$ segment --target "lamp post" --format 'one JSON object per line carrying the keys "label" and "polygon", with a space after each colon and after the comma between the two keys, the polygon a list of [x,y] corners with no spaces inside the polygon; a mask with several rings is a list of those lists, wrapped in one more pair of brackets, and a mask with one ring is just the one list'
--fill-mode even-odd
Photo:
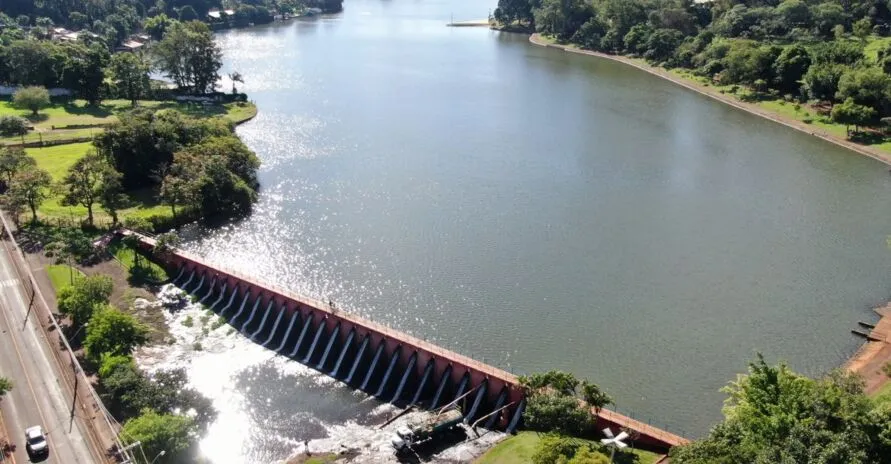
{"label": "lamp post", "polygon": [[76,337],[80,332],[82,330],[86,327],[88,327],[89,323],[84,323],[81,327],[77,329],[74,334],[69,338],[72,339],[72,340],[76,338]]}
{"label": "lamp post", "polygon": [[150,464],[154,464],[158,459],[166,454],[166,452],[167,451],[163,450],[158,453],[158,454],[150,463]]}

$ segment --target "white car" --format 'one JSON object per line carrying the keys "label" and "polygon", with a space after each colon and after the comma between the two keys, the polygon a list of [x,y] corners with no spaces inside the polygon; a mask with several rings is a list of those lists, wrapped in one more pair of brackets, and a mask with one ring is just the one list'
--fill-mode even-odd
{"label": "white car", "polygon": [[40,425],[30,427],[25,430],[26,445],[26,449],[29,454],[36,455],[42,455],[48,453],[48,443],[44,432],[43,431]]}

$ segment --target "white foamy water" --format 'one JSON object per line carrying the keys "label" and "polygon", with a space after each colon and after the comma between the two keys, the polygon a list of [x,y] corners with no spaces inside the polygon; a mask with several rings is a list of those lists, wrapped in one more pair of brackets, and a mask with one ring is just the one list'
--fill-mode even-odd
{"label": "white foamy water", "polygon": [[[151,373],[159,369],[183,368],[187,371],[190,386],[212,400],[219,415],[200,442],[201,454],[210,462],[217,464],[283,462],[290,456],[305,452],[305,441],[312,453],[359,453],[348,462],[361,463],[397,462],[390,443],[395,428],[424,412],[412,412],[381,429],[381,424],[402,411],[391,404],[383,404],[363,393],[350,389],[340,382],[256,344],[229,325],[219,323],[219,317],[199,304],[172,305],[185,294],[173,285],[165,285],[159,293],[157,302],[137,301],[138,305],[153,307],[164,313],[171,337],[168,343],[140,348],[135,354],[137,365]],[[505,435],[480,430],[480,438],[472,431],[467,432],[468,439],[431,456],[430,462],[460,462],[472,460]]]}

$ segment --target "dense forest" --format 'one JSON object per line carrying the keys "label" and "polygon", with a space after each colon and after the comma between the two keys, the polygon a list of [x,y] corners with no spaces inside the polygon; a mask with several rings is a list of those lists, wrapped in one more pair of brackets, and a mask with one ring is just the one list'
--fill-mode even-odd
{"label": "dense forest", "polygon": [[[46,29],[56,25],[79,31],[84,30],[92,32],[105,40],[112,46],[118,44],[129,35],[151,25],[153,18],[166,18],[184,21],[199,20],[222,25],[245,26],[252,23],[258,24],[271,22],[275,14],[296,14],[308,8],[318,8],[326,12],[342,11],[342,0],[91,0],[87,1],[67,0],[3,0],[1,12],[7,19],[0,18],[0,29],[12,24],[22,27],[34,27]],[[234,12],[232,19],[208,17],[208,11],[230,9]]]}
{"label": "dense forest", "polygon": [[891,114],[891,40],[885,39],[891,32],[891,2],[884,0],[721,0],[707,1],[675,0],[501,0],[492,17],[503,29],[536,31],[564,43],[570,43],[589,50],[640,57],[655,65],[671,68],[685,68],[717,84],[746,86],[753,96],[769,95],[803,103],[809,101],[825,105],[834,122],[852,126],[875,125]]}

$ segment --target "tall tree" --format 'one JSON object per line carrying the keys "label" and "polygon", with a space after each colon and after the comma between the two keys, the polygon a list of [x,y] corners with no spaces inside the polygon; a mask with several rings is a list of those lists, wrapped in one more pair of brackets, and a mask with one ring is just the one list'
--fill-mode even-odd
{"label": "tall tree", "polygon": [[[86,208],[88,213],[88,224],[93,225],[94,221],[93,214],[93,206],[102,197],[104,192],[114,188],[119,188],[118,175],[104,157],[93,151],[78,160],[71,167],[62,182],[65,191],[61,204],[67,206],[80,205]],[[110,180],[116,183],[113,187],[105,184]]]}
{"label": "tall tree", "polygon": [[848,98],[842,103],[834,106],[831,112],[831,117],[834,122],[846,125],[846,131],[850,136],[850,125],[855,126],[855,131],[860,126],[866,125],[875,117],[876,113],[873,108],[863,105],[857,104],[852,98]]}
{"label": "tall tree", "polygon": [[98,363],[103,355],[126,355],[131,353],[133,349],[147,341],[147,329],[131,315],[107,305],[97,308],[89,320],[89,324],[86,329],[86,335],[84,346],[88,358]]}
{"label": "tall tree", "polygon": [[16,173],[13,178],[8,192],[8,196],[12,202],[22,205],[26,205],[32,211],[32,223],[37,221],[37,209],[50,195],[50,190],[52,186],[52,177],[48,172],[35,166],[27,166]]}
{"label": "tall tree", "polygon": [[891,441],[879,431],[889,424],[887,407],[877,406],[863,393],[862,379],[843,372],[834,372],[821,379],[811,379],[792,372],[786,365],[769,366],[759,354],[757,361],[750,364],[748,374],[740,376],[723,390],[728,395],[724,409],[724,421],[715,426],[704,439],[671,450],[672,462],[680,464],[745,463],[814,463],[879,464],[888,463],[891,456]]}
{"label": "tall tree", "polygon": [[112,78],[116,87],[125,97],[131,101],[131,105],[135,107],[139,99],[145,96],[149,90],[149,65],[140,55],[133,53],[118,53],[113,56],[111,60],[110,70]]}
{"label": "tall tree", "polygon": [[158,456],[158,463],[176,462],[177,456],[187,449],[196,437],[196,427],[193,419],[187,416],[172,414],[160,414],[151,410],[144,410],[139,417],[128,420],[124,425],[121,435],[126,443],[140,442],[145,456]]}
{"label": "tall tree", "polygon": [[27,155],[23,148],[17,147],[5,147],[0,147],[0,173],[6,177],[5,182],[7,186],[10,186],[16,173],[25,168],[36,166],[36,161],[31,157]]}
{"label": "tall tree", "polygon": [[210,29],[206,24],[196,21],[174,24],[166,33],[163,39],[155,48],[160,68],[181,88],[187,89],[199,94],[212,91],[219,78],[218,72],[222,64],[222,53],[219,47],[213,39]]}
{"label": "tall tree", "polygon": [[110,277],[103,275],[95,275],[77,279],[72,285],[61,288],[58,297],[58,308],[61,313],[69,316],[74,326],[79,327],[91,319],[94,312],[108,303],[111,294],[113,290],[113,284]]}

